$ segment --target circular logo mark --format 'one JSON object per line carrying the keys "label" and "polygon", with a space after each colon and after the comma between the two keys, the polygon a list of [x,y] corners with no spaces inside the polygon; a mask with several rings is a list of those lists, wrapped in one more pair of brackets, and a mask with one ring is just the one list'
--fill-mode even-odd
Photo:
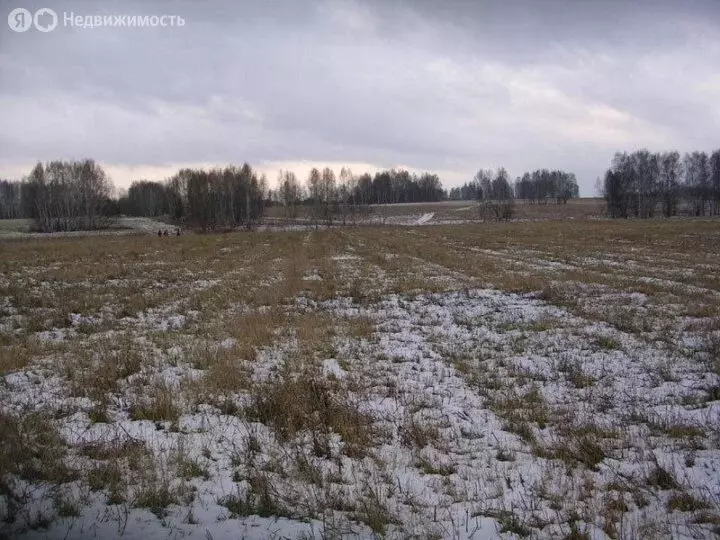
{"label": "circular logo mark", "polygon": [[32,14],[26,8],[16,8],[11,11],[8,16],[8,24],[13,31],[18,32],[25,32],[32,26],[33,20]]}
{"label": "circular logo mark", "polygon": [[55,29],[58,23],[58,18],[56,13],[52,9],[46,8],[42,8],[35,12],[33,21],[36,28],[42,32],[49,32]]}

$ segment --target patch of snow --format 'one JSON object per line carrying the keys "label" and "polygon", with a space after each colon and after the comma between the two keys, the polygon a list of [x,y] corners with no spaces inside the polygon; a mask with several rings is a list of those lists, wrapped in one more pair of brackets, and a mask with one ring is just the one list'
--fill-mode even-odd
{"label": "patch of snow", "polygon": [[427,223],[431,220],[432,220],[435,214],[434,212],[430,212],[432,213],[427,213],[420,217],[415,223],[417,225],[422,225]]}

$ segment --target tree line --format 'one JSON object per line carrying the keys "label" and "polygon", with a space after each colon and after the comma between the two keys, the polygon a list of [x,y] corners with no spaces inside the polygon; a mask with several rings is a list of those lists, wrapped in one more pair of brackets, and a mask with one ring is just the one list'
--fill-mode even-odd
{"label": "tree line", "polygon": [[231,229],[240,226],[251,226],[262,217],[267,206],[275,205],[282,206],[287,217],[296,218],[300,207],[305,207],[313,221],[331,224],[336,221],[346,222],[371,213],[370,205],[409,202],[428,202],[444,200],[447,195],[438,176],[430,173],[414,174],[406,170],[391,169],[371,174],[355,175],[347,168],[343,168],[337,177],[332,169],[313,169],[303,183],[290,171],[280,171],[277,189],[269,189],[266,177],[259,174],[248,164],[207,170],[183,169],[163,182],[141,180],[133,182],[128,190],[115,197],[113,184],[102,168],[91,159],[78,161],[54,161],[46,164],[38,163],[27,177],[18,182],[0,180],[0,219],[29,218],[34,220],[36,230],[46,232],[104,228],[109,225],[111,216],[120,215],[156,217],[165,216],[189,226],[205,230]]}
{"label": "tree line", "polygon": [[446,193],[438,176],[430,173],[413,174],[406,170],[391,169],[377,172],[373,176],[368,173],[357,176],[348,168],[343,167],[338,176],[329,168],[320,169],[314,168],[310,171],[306,184],[303,186],[292,171],[280,171],[278,178],[278,190],[269,192],[269,203],[282,206],[287,217],[297,217],[299,206],[310,206],[313,221],[323,221],[330,224],[335,220],[345,221],[370,213],[370,205],[441,201],[446,198]]}
{"label": "tree line", "polygon": [[168,216],[172,219],[203,230],[225,230],[243,226],[250,226],[262,217],[264,205],[264,194],[267,190],[265,177],[257,174],[248,163],[244,163],[241,167],[231,166],[206,170],[185,168],[164,182],[137,181],[132,184],[125,195],[121,196],[118,201],[118,212],[128,215],[152,217]]}
{"label": "tree line", "polygon": [[21,183],[0,179],[0,219],[15,219],[24,218],[26,214],[22,202]]}
{"label": "tree line", "polygon": [[561,171],[552,171],[545,169],[535,171],[516,178],[511,186],[507,172],[503,167],[496,171],[490,170],[480,170],[471,182],[449,190],[449,200],[472,200],[485,201],[517,199],[525,199],[532,203],[546,203],[554,199],[558,204],[565,203],[570,199],[579,197],[579,189],[575,174]]}
{"label": "tree line", "polygon": [[[0,179],[0,219],[29,218],[34,220],[36,230],[45,232],[103,228],[109,225],[111,216],[124,215],[156,217],[165,216],[189,226],[205,230],[231,229],[240,226],[251,226],[262,218],[268,206],[280,206],[285,217],[298,218],[301,209],[315,223],[347,223],[370,213],[373,205],[461,200],[476,200],[481,219],[510,219],[516,198],[544,205],[551,201],[561,204],[579,195],[576,177],[572,173],[543,169],[526,173],[511,182],[507,169],[479,170],[471,182],[446,191],[437,175],[430,173],[415,174],[403,169],[392,169],[356,175],[348,168],[342,168],[338,176],[331,168],[312,169],[304,182],[291,171],[279,171],[276,189],[269,189],[267,179],[248,164],[209,169],[183,169],[164,182],[136,181],[118,197],[110,179],[100,165],[90,160],[39,162],[20,183]],[[682,156],[676,151],[656,153],[642,150],[631,153],[616,153],[600,185],[610,216],[647,218],[657,216],[671,217],[682,213],[697,216],[720,215],[720,149],[711,153],[691,152]]]}
{"label": "tree line", "polygon": [[652,153],[647,150],[641,150],[633,153],[616,153],[602,183],[602,194],[606,201],[609,214],[613,217],[625,217],[650,218],[656,216],[672,217],[681,213],[697,216],[716,215],[720,214],[720,149],[709,155],[704,152],[697,152],[686,153],[682,158],[677,151]]}
{"label": "tree line", "polygon": [[232,228],[257,221],[263,214],[265,208],[273,205],[282,207],[284,217],[297,218],[302,207],[313,222],[331,224],[337,221],[345,222],[370,213],[370,205],[400,202],[423,202],[443,200],[446,196],[438,176],[428,173],[418,175],[395,169],[357,176],[348,168],[342,168],[338,176],[331,168],[313,168],[304,183],[300,181],[293,171],[285,170],[279,172],[276,189],[268,189],[267,178],[260,176],[246,163],[241,168],[231,167],[206,171],[186,169],[164,182],[137,181],[132,184],[125,195],[120,198],[119,206],[123,214],[154,217],[165,215],[203,229]]}
{"label": "tree line", "polygon": [[44,164],[38,163],[28,176],[20,182],[0,181],[0,218],[33,218],[36,230],[44,232],[102,228],[109,225],[109,216],[121,215],[155,217],[166,216],[187,226],[207,230],[220,230],[252,225],[262,218],[267,206],[280,206],[285,217],[295,219],[302,213],[314,223],[352,222],[369,214],[373,205],[432,202],[450,199],[479,200],[481,218],[508,219],[512,214],[514,197],[543,201],[551,197],[565,200],[578,194],[574,175],[553,171],[539,171],[519,177],[513,186],[505,169],[479,171],[471,182],[448,192],[437,175],[427,172],[418,174],[402,169],[389,169],[355,176],[349,168],[342,168],[337,176],[331,168],[313,168],[305,180],[300,180],[292,171],[280,170],[276,189],[269,189],[267,179],[248,164],[209,169],[183,169],[163,182],[140,180],[134,182],[117,197],[111,181],[102,168],[91,159],[77,161],[55,161]]}
{"label": "tree line", "polygon": [[0,181],[0,218],[30,218],[34,220],[36,230],[43,232],[69,231],[101,228],[107,224],[107,218],[113,211],[112,184],[102,168],[91,159],[77,161],[53,161],[43,165],[39,163],[35,166],[27,178],[21,182]]}
{"label": "tree line", "polygon": [[478,209],[479,217],[484,220],[490,219],[505,220],[513,216],[515,195],[507,170],[501,167],[497,170],[489,169],[480,169],[475,175],[472,181],[450,190],[448,196],[449,200],[474,200],[478,202]]}
{"label": "tree line", "polygon": [[529,173],[525,173],[522,177],[517,179],[515,183],[515,196],[520,199],[524,199],[528,200],[532,203],[547,203],[553,199],[558,204],[566,204],[569,199],[579,197],[579,189],[575,174],[558,170],[552,171],[546,169],[542,169]]}

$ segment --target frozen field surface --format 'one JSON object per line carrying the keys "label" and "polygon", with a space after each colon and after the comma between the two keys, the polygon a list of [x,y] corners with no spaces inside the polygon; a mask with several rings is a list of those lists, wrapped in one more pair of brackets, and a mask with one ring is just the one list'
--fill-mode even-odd
{"label": "frozen field surface", "polygon": [[720,530],[720,254],[720,226],[716,222],[680,222],[561,225],[513,224],[243,233],[162,240],[118,237],[107,240],[72,238],[0,245],[0,537],[53,538],[714,538]]}

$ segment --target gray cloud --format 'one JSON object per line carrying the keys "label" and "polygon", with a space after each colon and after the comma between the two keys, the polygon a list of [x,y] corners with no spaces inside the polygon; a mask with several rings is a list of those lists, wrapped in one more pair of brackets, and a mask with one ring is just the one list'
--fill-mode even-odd
{"label": "gray cloud", "polygon": [[[186,163],[227,163],[247,160],[260,168],[300,162],[363,163],[376,167],[398,165],[441,172],[447,186],[468,180],[477,168],[505,165],[514,175],[539,167],[557,167],[577,172],[583,193],[590,195],[595,177],[601,175],[614,151],[639,147],[708,150],[720,144],[720,73],[716,66],[720,53],[720,5],[716,2],[651,2],[530,0],[501,2],[356,0],[241,2],[104,2],[101,6],[78,0],[52,3],[60,17],[60,27],[46,35],[32,30],[18,35],[2,24],[0,45],[0,175],[11,175],[37,160],[90,156],[113,167],[116,183],[127,184],[139,170],[167,171]],[[63,11],[81,15],[180,14],[187,22],[182,28],[63,28]],[[44,3],[4,2],[4,12],[20,5],[34,11]]]}

